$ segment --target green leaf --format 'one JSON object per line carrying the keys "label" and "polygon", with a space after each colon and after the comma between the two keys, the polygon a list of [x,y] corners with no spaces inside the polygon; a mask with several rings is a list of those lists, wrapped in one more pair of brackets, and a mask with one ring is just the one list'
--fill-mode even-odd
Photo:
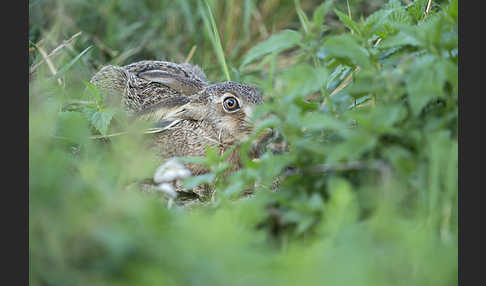
{"label": "green leaf", "polygon": [[343,143],[337,145],[329,151],[328,157],[326,159],[326,163],[333,164],[340,162],[347,161],[357,160],[366,152],[373,149],[376,146],[378,138],[367,133],[354,130],[355,131],[349,135]]}
{"label": "green leaf", "polygon": [[406,10],[405,8],[399,0],[390,0],[384,7],[383,9],[392,12],[388,15],[387,20],[392,23],[400,23],[409,24],[413,21],[410,15]]}
{"label": "green leaf", "polygon": [[364,69],[368,68],[370,65],[369,54],[367,50],[359,45],[357,41],[352,36],[348,34],[336,36],[330,36],[325,40],[322,48],[327,56],[339,58],[345,58],[350,60],[354,64],[359,66]]}
{"label": "green leaf", "polygon": [[300,6],[300,4],[299,0],[294,0],[294,4],[299,18],[299,20],[306,34],[309,32],[309,22],[308,18],[305,13]]}
{"label": "green leaf", "polygon": [[424,56],[416,61],[414,66],[411,68],[409,77],[407,79],[407,89],[410,106],[412,110],[413,115],[416,116],[420,113],[427,103],[436,98],[443,96],[444,94],[443,86],[447,78],[446,75],[446,71],[443,69],[444,65],[433,56]]}
{"label": "green leaf", "polygon": [[326,14],[328,13],[331,7],[334,3],[334,0],[330,0],[332,1],[325,1],[319,5],[317,9],[314,11],[313,16],[313,20],[312,18],[313,24],[317,27],[319,27],[324,23]]}
{"label": "green leaf", "polygon": [[307,64],[299,64],[287,70],[282,74],[282,78],[286,85],[287,94],[289,99],[290,99],[297,95],[307,95],[310,93],[318,91],[326,84],[328,76],[328,71],[323,67],[315,68]]}
{"label": "green leaf", "polygon": [[339,11],[340,10],[335,9],[334,11],[339,18],[341,22],[353,32],[357,34],[357,35],[361,35],[361,28],[358,24],[353,21],[351,17],[350,17],[346,14]]}
{"label": "green leaf", "polygon": [[378,34],[383,37],[393,32],[394,34],[396,29],[390,26],[391,24],[396,23],[410,24],[412,22],[412,18],[406,10],[399,1],[390,1],[381,9],[375,12],[368,17],[365,22],[364,26],[362,30],[366,31],[365,36],[370,37],[374,33]]}
{"label": "green leaf", "polygon": [[83,82],[86,86],[88,89],[86,90],[90,91],[90,95],[93,97],[94,97],[96,104],[100,106],[103,106],[103,99],[102,94],[99,89],[98,87],[91,83],[86,81],[83,81]]}
{"label": "green leaf", "polygon": [[274,52],[279,52],[286,49],[291,48],[297,45],[301,42],[302,38],[301,34],[295,31],[291,30],[285,30],[281,32],[273,35],[271,37],[255,46],[250,49],[244,58],[242,62],[241,67],[242,68],[251,62],[267,54]]}
{"label": "green leaf", "polygon": [[329,130],[342,130],[348,128],[348,127],[344,122],[340,121],[329,115],[323,113],[317,112],[311,112],[304,115],[301,120],[302,127],[307,129],[311,131],[328,129]]}
{"label": "green leaf", "polygon": [[416,37],[408,33],[400,32],[395,35],[387,38],[380,43],[379,48],[383,48],[383,49],[387,48],[404,46],[408,45],[413,46],[420,46],[420,42],[418,41]]}
{"label": "green leaf", "polygon": [[415,0],[406,6],[406,8],[410,15],[414,18],[416,22],[422,19],[424,15],[424,12],[426,8],[427,2],[429,0]]}
{"label": "green leaf", "polygon": [[96,110],[96,109],[88,107],[84,109],[84,112],[88,118],[88,119],[92,124],[102,135],[106,135],[107,130],[112,119],[116,112],[112,109],[108,109],[101,111]]}

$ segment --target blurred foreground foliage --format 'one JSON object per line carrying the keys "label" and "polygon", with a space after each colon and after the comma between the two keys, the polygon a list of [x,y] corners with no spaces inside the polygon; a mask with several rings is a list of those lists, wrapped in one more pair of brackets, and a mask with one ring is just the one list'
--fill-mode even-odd
{"label": "blurred foreground foliage", "polygon": [[[255,84],[262,90],[266,102],[254,115],[260,122],[253,135],[270,126],[280,134],[273,143],[285,151],[276,155],[269,150],[256,162],[244,158],[245,168],[227,178],[222,177],[221,158],[211,152],[201,161],[212,168],[216,192],[213,201],[190,209],[167,207],[165,200],[157,195],[129,191],[126,185],[151,176],[157,166],[148,153],[140,147],[142,138],[135,136],[110,136],[110,144],[88,138],[93,135],[114,133],[124,116],[104,105],[103,99],[84,84],[100,66],[108,63],[123,64],[142,59],[184,60],[194,44],[197,48],[191,62],[202,66],[212,81],[224,80],[223,69],[214,59],[217,54],[202,1],[42,1],[30,2],[29,147],[29,222],[30,276],[32,285],[430,285],[457,285],[458,61],[457,0],[445,1],[418,1],[368,1],[338,1],[225,1],[210,1],[232,80]],[[56,71],[41,63],[43,50],[51,51],[80,30],[82,35],[49,58]],[[272,193],[271,186],[276,176],[281,178],[279,190]],[[248,187],[256,190],[251,197],[240,198]],[[360,13],[364,6],[371,10]]]}

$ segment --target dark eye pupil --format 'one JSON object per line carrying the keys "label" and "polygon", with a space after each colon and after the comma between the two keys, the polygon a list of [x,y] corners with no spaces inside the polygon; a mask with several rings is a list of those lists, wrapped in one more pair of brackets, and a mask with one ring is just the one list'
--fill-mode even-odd
{"label": "dark eye pupil", "polygon": [[233,107],[235,103],[236,102],[232,99],[229,99],[227,102],[229,107]]}

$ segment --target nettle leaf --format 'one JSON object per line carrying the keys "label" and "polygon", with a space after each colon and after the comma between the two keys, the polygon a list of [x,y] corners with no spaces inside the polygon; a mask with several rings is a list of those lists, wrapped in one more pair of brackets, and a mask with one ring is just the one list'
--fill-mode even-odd
{"label": "nettle leaf", "polygon": [[409,13],[414,19],[416,21],[417,21],[421,20],[424,16],[424,12],[426,8],[427,2],[429,0],[416,0],[414,1],[413,1],[405,7]]}
{"label": "nettle leaf", "polygon": [[405,107],[401,104],[396,104],[390,103],[386,105],[379,105],[371,112],[366,111],[368,110],[356,109],[350,114],[351,118],[355,119],[362,128],[370,132],[375,133],[385,133],[394,131],[393,127],[396,123],[405,118],[407,113]]}
{"label": "nettle leaf", "polygon": [[344,13],[339,11],[340,10],[335,9],[334,11],[339,18],[342,23],[349,29],[353,32],[357,34],[357,35],[361,35],[361,29],[360,25],[353,21],[351,17]]}
{"label": "nettle leaf", "polygon": [[376,147],[377,141],[377,137],[373,136],[366,132],[357,130],[345,139],[347,140],[335,146],[330,150],[326,159],[326,163],[333,164],[340,162],[346,161],[350,161],[359,159],[364,153]]}
{"label": "nettle leaf", "polygon": [[375,33],[383,38],[387,38],[389,34],[394,34],[397,32],[395,27],[390,26],[395,23],[410,24],[412,23],[412,18],[406,10],[399,1],[390,1],[384,8],[377,11],[370,15],[365,21],[364,27],[362,29],[366,37],[370,38],[372,34]]}
{"label": "nettle leaf", "polygon": [[94,108],[86,107],[83,111],[86,116],[91,123],[96,129],[98,131],[103,135],[106,135],[109,125],[112,119],[116,112],[115,110],[109,109],[101,110],[101,111]]}
{"label": "nettle leaf", "polygon": [[307,64],[299,64],[287,70],[282,74],[282,78],[286,86],[287,93],[289,97],[287,99],[293,99],[297,95],[307,95],[310,93],[318,91],[326,84],[328,76],[328,72],[326,68],[322,67],[315,68]]}
{"label": "nettle leaf", "polygon": [[387,21],[387,17],[393,12],[389,10],[384,10],[382,9],[375,12],[368,17],[365,21],[365,26],[364,26],[367,32],[367,33],[371,34],[375,32],[378,28],[382,27],[386,22]]}
{"label": "nettle leaf", "polygon": [[427,55],[420,58],[416,61],[414,66],[410,70],[410,74],[407,79],[407,89],[410,106],[412,110],[413,115],[417,116],[420,113],[427,103],[434,99],[444,95],[443,87],[447,79],[446,70],[444,70],[444,64],[439,60],[436,57]]}
{"label": "nettle leaf", "polygon": [[304,115],[301,120],[302,127],[307,129],[311,131],[318,130],[322,130],[326,129],[339,131],[348,128],[348,127],[344,122],[340,121],[329,115],[323,113],[317,112],[309,112]]}
{"label": "nettle leaf", "polygon": [[369,54],[367,50],[358,44],[357,40],[349,34],[343,34],[345,35],[334,36],[330,36],[325,40],[323,45],[323,49],[327,57],[345,58],[350,60],[354,64],[359,66],[364,69],[370,67],[371,63],[370,64]]}
{"label": "nettle leaf", "polygon": [[91,96],[94,98],[97,105],[102,105],[103,103],[103,99],[102,94],[99,89],[99,88],[90,82],[84,81],[83,82],[87,88],[86,91],[88,91],[90,96]]}
{"label": "nettle leaf", "polygon": [[300,43],[302,39],[302,35],[296,31],[290,30],[285,30],[281,32],[273,35],[266,40],[251,48],[246,55],[242,61],[241,68],[245,66],[251,62],[267,54],[274,52],[279,52],[296,46]]}
{"label": "nettle leaf", "polygon": [[334,3],[334,0],[330,0],[332,1],[325,1],[320,5],[318,7],[314,12],[312,22],[313,20],[314,25],[318,27],[322,25],[324,22],[326,14],[328,13],[331,7]]}
{"label": "nettle leaf", "polygon": [[390,0],[384,7],[383,9],[391,12],[389,16],[387,17],[390,22],[397,23],[404,23],[408,24],[412,22],[412,18],[400,1],[396,0]]}
{"label": "nettle leaf", "polygon": [[409,45],[410,46],[420,46],[420,41],[414,36],[409,33],[399,32],[395,35],[387,38],[381,42],[379,48],[384,49]]}
{"label": "nettle leaf", "polygon": [[[392,24],[392,26],[401,32],[395,37],[394,36],[393,42],[400,42],[399,37],[407,37],[407,41],[414,44],[414,45],[422,47],[435,54],[439,54],[442,51],[451,49],[457,46],[457,25],[451,27],[452,24],[444,19],[444,13],[439,14],[435,14],[427,18],[427,21],[419,25],[415,26],[399,23]],[[391,45],[389,44],[383,43],[385,47]]]}

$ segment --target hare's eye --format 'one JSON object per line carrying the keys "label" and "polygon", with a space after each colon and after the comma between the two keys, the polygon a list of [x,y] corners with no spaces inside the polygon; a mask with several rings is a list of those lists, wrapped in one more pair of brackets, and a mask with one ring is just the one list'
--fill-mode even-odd
{"label": "hare's eye", "polygon": [[223,103],[223,107],[226,111],[231,112],[233,112],[239,109],[240,108],[239,103],[237,99],[233,97],[228,97],[224,99]]}

